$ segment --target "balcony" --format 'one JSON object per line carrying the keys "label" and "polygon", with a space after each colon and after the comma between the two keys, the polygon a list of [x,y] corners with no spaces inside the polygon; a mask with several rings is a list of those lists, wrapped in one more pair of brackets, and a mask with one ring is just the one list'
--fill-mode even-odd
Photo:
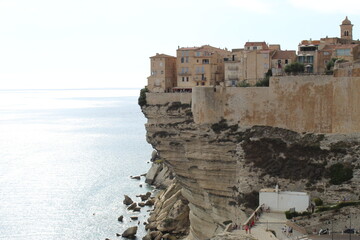
{"label": "balcony", "polygon": [[192,79],[196,82],[206,81],[206,77],[202,77],[196,76]]}
{"label": "balcony", "polygon": [[179,72],[178,75],[181,76],[190,76],[191,74],[191,72]]}

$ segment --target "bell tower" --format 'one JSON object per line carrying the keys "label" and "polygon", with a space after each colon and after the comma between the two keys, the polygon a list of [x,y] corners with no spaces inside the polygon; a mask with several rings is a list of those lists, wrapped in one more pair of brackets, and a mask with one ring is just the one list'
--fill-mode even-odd
{"label": "bell tower", "polygon": [[343,19],[341,26],[340,24],[341,35],[341,39],[353,40],[352,39],[352,30],[353,24],[352,26],[350,19],[349,21],[347,15],[344,21]]}

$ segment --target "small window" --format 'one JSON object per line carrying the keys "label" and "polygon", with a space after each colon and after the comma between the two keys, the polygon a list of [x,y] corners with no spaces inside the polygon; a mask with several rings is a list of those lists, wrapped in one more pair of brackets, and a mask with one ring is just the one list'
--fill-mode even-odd
{"label": "small window", "polygon": [[201,82],[201,85],[204,86],[205,84],[205,82]]}
{"label": "small window", "polygon": [[285,59],[285,64],[288,64],[288,59]]}
{"label": "small window", "polygon": [[185,80],[185,77],[182,77],[182,82],[186,81]]}
{"label": "small window", "polygon": [[189,80],[189,77],[186,77],[186,82],[190,81]]}

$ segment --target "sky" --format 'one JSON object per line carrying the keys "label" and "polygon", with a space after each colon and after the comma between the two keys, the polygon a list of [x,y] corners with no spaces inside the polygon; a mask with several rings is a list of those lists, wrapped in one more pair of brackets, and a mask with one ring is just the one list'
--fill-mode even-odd
{"label": "sky", "polygon": [[337,37],[341,34],[339,26],[347,15],[354,25],[353,34],[354,39],[360,38],[360,5],[357,0],[240,0],[88,0],[0,0],[0,89],[112,88],[141,88],[147,84],[147,78],[150,73],[150,56],[161,53],[175,56],[177,47],[201,46],[207,44],[216,47],[231,49],[242,48],[247,41],[264,41],[270,44],[280,44],[283,50],[296,50],[299,41],[311,39],[316,40],[322,37]]}

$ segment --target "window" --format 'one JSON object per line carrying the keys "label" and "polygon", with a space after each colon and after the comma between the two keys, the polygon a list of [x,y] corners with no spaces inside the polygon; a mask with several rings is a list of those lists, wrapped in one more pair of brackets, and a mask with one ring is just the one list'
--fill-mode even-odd
{"label": "window", "polygon": [[189,77],[186,77],[186,82],[190,81],[189,80]]}
{"label": "window", "polygon": [[164,74],[164,71],[162,69],[161,74]]}
{"label": "window", "polygon": [[185,77],[182,77],[182,82],[186,81],[185,80]]}
{"label": "window", "polygon": [[160,61],[159,66],[162,67],[163,65],[162,61],[161,63]]}
{"label": "window", "polygon": [[185,60],[186,63],[190,62],[189,61],[189,57],[186,57]]}
{"label": "window", "polygon": [[339,56],[351,56],[351,52],[350,49],[337,49],[336,51],[336,55]]}
{"label": "window", "polygon": [[184,63],[184,57],[181,57],[181,63]]}
{"label": "window", "polygon": [[209,64],[210,60],[209,62],[209,59],[203,59],[202,62],[202,64]]}
{"label": "window", "polygon": [[325,51],[324,54],[325,55],[329,55],[330,53]]}
{"label": "window", "polygon": [[187,73],[188,73],[188,67],[183,67],[182,69],[181,67],[181,72],[182,74]]}
{"label": "window", "polygon": [[257,46],[255,46],[254,45],[253,50],[257,50]]}
{"label": "window", "polygon": [[205,70],[203,65],[201,68],[201,73],[205,73]]}
{"label": "window", "polygon": [[204,86],[205,84],[205,82],[201,82],[201,85]]}
{"label": "window", "polygon": [[288,59],[285,59],[285,64],[288,64]]}
{"label": "window", "polygon": [[196,52],[196,56],[198,57],[201,56],[201,52]]}

